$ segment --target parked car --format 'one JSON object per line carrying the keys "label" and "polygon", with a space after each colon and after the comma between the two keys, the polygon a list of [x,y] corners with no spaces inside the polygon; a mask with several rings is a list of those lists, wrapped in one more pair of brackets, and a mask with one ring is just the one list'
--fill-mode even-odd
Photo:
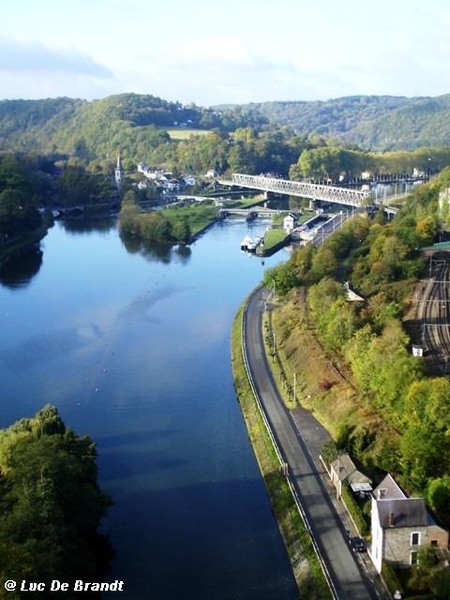
{"label": "parked car", "polygon": [[364,542],[361,538],[357,537],[349,537],[349,544],[353,552],[357,553],[366,552],[367,550],[366,546]]}

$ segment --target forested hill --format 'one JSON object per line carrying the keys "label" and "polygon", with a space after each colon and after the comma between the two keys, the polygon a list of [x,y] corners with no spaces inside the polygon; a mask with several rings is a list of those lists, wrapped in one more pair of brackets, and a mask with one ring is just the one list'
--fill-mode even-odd
{"label": "forested hill", "polygon": [[260,129],[267,120],[260,114],[242,116],[239,107],[219,112],[211,108],[198,107],[194,104],[187,106],[177,102],[169,102],[151,95],[121,94],[94,101],[65,98],[34,100],[0,100],[0,146],[1,150],[72,153],[80,157],[93,159],[106,156],[130,144],[144,156],[146,151],[168,141],[168,136],[165,130],[176,127],[205,130],[217,129],[228,133],[240,127],[250,126]]}
{"label": "forested hill", "polygon": [[437,97],[416,97],[412,98],[389,96],[350,96],[326,101],[253,103],[239,106],[241,113],[257,120],[258,115],[268,120],[270,124],[291,127],[301,134],[319,134],[323,136],[336,138],[351,144],[355,144],[364,149],[379,150],[408,149],[429,146],[448,146],[450,142],[450,94]]}
{"label": "forested hill", "polygon": [[0,100],[0,147],[4,150],[16,150],[73,154],[89,159],[104,158],[131,143],[137,155],[145,156],[147,151],[169,141],[166,130],[177,126],[185,129],[215,130],[224,133],[250,127],[257,131],[286,127],[301,135],[315,134],[367,149],[378,150],[411,149],[422,147],[450,146],[450,94],[437,97],[351,96],[326,101],[294,102],[274,102],[202,107],[167,101],[151,95],[121,94],[94,101],[66,98],[35,100]]}

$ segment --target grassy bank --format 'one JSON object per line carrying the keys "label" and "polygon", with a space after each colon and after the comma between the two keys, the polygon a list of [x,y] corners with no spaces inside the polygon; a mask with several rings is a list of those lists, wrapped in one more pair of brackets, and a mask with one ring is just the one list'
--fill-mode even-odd
{"label": "grassy bank", "polygon": [[264,254],[270,254],[276,248],[284,243],[287,237],[286,232],[281,228],[271,228],[266,231],[264,235]]}
{"label": "grassy bank", "polygon": [[155,243],[172,245],[179,243],[190,243],[217,220],[217,208],[212,204],[193,204],[189,206],[180,206],[158,210],[153,210],[144,213],[140,212],[135,201],[122,204],[119,218],[120,230],[122,234],[143,243]]}
{"label": "grassy bank", "polygon": [[[270,331],[269,337],[276,337],[276,353],[274,367],[275,376],[281,383],[280,390],[284,391],[287,404],[291,407],[300,404],[311,411],[317,419],[330,433],[335,440],[341,440],[346,431],[351,431],[354,437],[363,437],[366,431],[378,431],[371,447],[371,453],[375,455],[382,451],[385,444],[393,440],[397,434],[389,424],[362,402],[347,365],[339,360],[336,356],[325,351],[316,334],[314,323],[310,320],[306,304],[304,291],[298,290],[291,298],[271,312]],[[297,398],[293,399],[292,387],[295,373]],[[290,386],[283,385],[282,381],[289,382]]]}
{"label": "grassy bank", "polygon": [[240,308],[233,325],[232,338],[232,364],[235,387],[250,439],[271,503],[273,511],[286,546],[301,598],[305,600],[315,600],[331,598],[329,591],[320,566],[312,545],[310,537],[304,526],[285,478],[280,474],[280,464],[258,409],[247,377],[243,360],[241,343],[243,308]]}
{"label": "grassy bank", "polygon": [[194,238],[206,228],[212,224],[217,219],[217,207],[210,205],[194,205],[187,207],[180,207],[164,209],[163,214],[171,223],[173,227],[178,222],[186,220],[189,225],[191,232],[191,236]]}

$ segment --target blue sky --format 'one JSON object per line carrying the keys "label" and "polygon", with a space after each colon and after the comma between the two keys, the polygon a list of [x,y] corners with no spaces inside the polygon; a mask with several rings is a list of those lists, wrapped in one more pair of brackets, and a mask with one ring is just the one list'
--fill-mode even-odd
{"label": "blue sky", "polygon": [[199,0],[2,0],[0,29],[0,99],[67,96],[91,99],[124,92],[148,93],[169,100],[206,105],[284,100],[322,100],[357,94],[432,96],[450,93],[450,11],[445,0],[225,0],[219,2]]}

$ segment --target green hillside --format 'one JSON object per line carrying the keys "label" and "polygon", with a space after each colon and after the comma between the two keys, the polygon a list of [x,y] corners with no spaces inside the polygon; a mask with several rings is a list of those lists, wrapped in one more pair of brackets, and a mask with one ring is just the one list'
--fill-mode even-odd
{"label": "green hillside", "polygon": [[[168,142],[170,138],[165,130],[180,126],[185,132],[189,129],[205,131],[216,129],[226,132],[248,124],[261,126],[264,120],[262,116],[247,116],[244,121],[238,110],[226,110],[220,113],[211,108],[204,108],[193,105],[186,106],[176,102],[169,102],[150,95],[121,94],[94,101],[87,101],[65,98],[37,100],[0,100],[0,145],[3,150],[72,154],[91,160],[103,160],[116,155],[118,147],[129,157],[144,156],[156,147]],[[253,119],[258,119],[257,125]]]}
{"label": "green hillside", "polygon": [[324,101],[302,102],[272,102],[244,105],[238,108],[244,114],[250,116],[261,115],[273,125],[289,126],[301,134],[316,134],[326,137],[330,137],[368,149],[378,150],[411,149],[426,146],[448,146],[450,141],[450,94],[434,98],[428,97],[352,96]]}
{"label": "green hillside", "polygon": [[450,94],[434,98],[420,98],[414,99],[390,112],[379,116],[371,122],[360,122],[354,130],[347,135],[355,142],[363,147],[368,147],[380,149],[409,149],[426,146],[447,146],[450,142]]}
{"label": "green hillside", "polygon": [[0,143],[3,150],[73,155],[89,160],[111,160],[120,148],[124,156],[134,160],[153,155],[156,148],[164,148],[160,155],[167,157],[167,148],[171,141],[168,131],[176,129],[183,133],[183,137],[209,131],[224,135],[246,128],[258,132],[268,132],[283,129],[299,136],[316,136],[351,146],[357,146],[366,150],[395,150],[425,147],[450,146],[450,95],[436,97],[416,98],[385,96],[352,96],[325,101],[303,102],[273,102],[211,107],[186,106],[178,102],[171,102],[151,95],[121,94],[94,101],[66,98],[35,100],[0,100]]}

